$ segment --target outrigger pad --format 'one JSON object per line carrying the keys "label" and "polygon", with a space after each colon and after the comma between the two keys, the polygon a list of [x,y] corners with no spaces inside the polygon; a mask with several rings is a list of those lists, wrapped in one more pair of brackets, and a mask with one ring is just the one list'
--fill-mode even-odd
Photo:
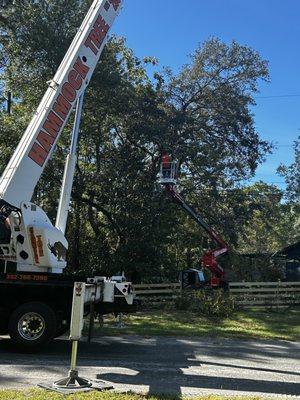
{"label": "outrigger pad", "polygon": [[57,392],[61,394],[67,395],[71,394],[89,392],[94,390],[98,391],[109,390],[114,389],[113,385],[107,382],[100,380],[87,380],[83,378],[79,378],[85,381],[91,383],[91,386],[87,386],[81,387],[80,386],[76,387],[67,386],[63,387],[56,386],[55,384],[38,384],[37,386],[46,390],[51,391]]}

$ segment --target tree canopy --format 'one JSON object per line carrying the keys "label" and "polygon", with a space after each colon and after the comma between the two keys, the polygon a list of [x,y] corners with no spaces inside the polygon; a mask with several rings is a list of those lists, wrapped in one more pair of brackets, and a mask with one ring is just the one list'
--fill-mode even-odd
{"label": "tree canopy", "polygon": [[290,166],[280,165],[278,169],[278,173],[285,178],[287,186],[286,193],[287,200],[291,201],[295,206],[299,206],[300,202],[300,137],[294,144],[294,148],[295,160]]}

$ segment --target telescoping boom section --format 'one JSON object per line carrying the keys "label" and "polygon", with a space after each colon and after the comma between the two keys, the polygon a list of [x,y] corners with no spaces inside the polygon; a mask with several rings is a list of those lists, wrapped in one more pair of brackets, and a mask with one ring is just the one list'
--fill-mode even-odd
{"label": "telescoping boom section", "polygon": [[34,116],[4,172],[0,181],[0,196],[3,201],[15,207],[20,208],[21,202],[30,201],[35,187],[55,147],[57,141],[63,129],[78,98],[87,87],[105,44],[107,34],[121,6],[121,0],[95,0],[92,5],[54,77],[49,84],[49,87],[42,100]]}
{"label": "telescoping boom section", "polygon": [[46,165],[54,150],[61,133],[68,120],[77,101],[86,89],[105,45],[108,33],[121,7],[121,0],[94,0],[84,20],[53,79],[48,82],[49,86],[39,106],[3,174],[0,180],[0,259],[12,261],[18,264],[18,270],[29,271],[60,272],[66,265],[66,252],[68,245],[63,233],[58,227],[54,227],[42,209],[30,202],[35,188]]}
{"label": "telescoping boom section", "polygon": [[226,285],[225,270],[217,263],[217,258],[222,255],[228,253],[228,246],[224,240],[220,237],[214,229],[210,227],[200,214],[196,212],[194,208],[188,204],[178,192],[176,187],[177,179],[177,163],[171,161],[169,155],[164,155],[162,160],[160,176],[159,179],[159,183],[164,186],[167,193],[175,203],[179,205],[197,224],[203,228],[208,235],[214,242],[217,246],[217,248],[208,250],[204,253],[201,259],[201,266],[202,266],[210,270],[211,274],[210,285],[213,287],[225,287]]}

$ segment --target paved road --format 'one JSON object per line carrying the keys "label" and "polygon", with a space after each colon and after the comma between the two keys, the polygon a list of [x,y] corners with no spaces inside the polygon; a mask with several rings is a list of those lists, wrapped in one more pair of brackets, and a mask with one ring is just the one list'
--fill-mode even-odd
{"label": "paved road", "polygon": [[[269,341],[255,340],[251,341],[218,339],[220,340],[171,338],[125,337],[104,337],[91,344],[81,343],[79,350],[79,369],[82,376],[101,379],[112,382],[116,389],[122,391],[129,390],[146,393],[169,393],[193,395],[217,393],[224,394],[262,394],[270,396],[279,395],[292,395],[300,399],[300,343],[281,341]],[[42,353],[34,355],[26,354],[24,355],[14,352],[7,338],[1,338],[0,343],[0,387],[20,388],[34,386],[38,383],[48,383],[65,376],[68,369],[70,344],[65,340],[57,340],[46,348]]]}

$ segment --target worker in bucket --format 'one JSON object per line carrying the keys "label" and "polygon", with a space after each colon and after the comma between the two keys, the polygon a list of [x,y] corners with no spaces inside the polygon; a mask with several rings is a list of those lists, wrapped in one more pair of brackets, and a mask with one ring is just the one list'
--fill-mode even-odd
{"label": "worker in bucket", "polygon": [[170,156],[168,154],[164,154],[162,157],[162,177],[165,178],[170,178],[171,172],[171,163]]}

